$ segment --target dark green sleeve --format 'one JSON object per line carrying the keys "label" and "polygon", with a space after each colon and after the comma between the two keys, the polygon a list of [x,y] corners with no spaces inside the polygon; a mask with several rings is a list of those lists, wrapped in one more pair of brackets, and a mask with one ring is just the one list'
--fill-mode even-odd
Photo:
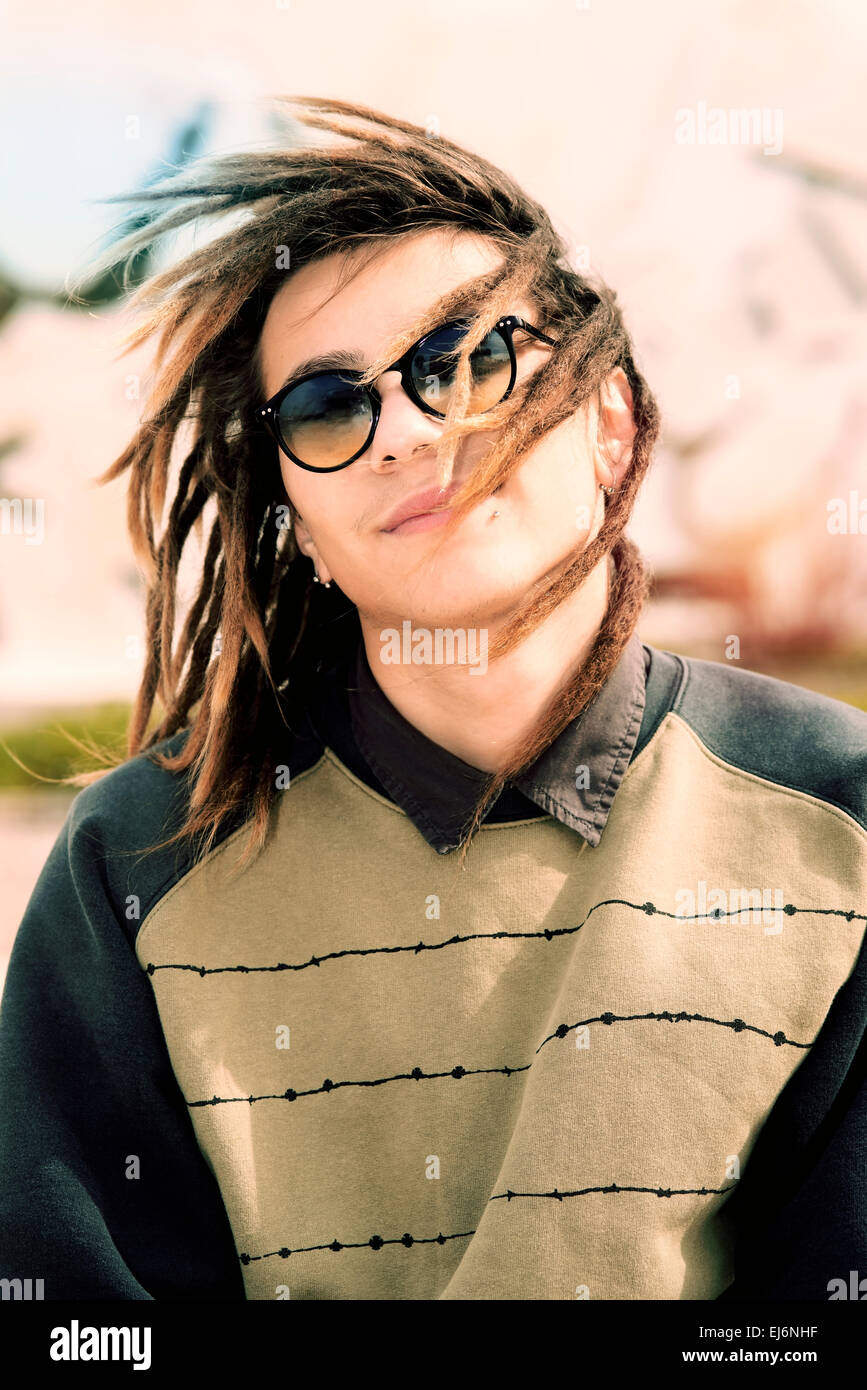
{"label": "dark green sleeve", "polygon": [[37,881],[15,941],[0,1009],[0,1278],[44,1279],[44,1299],[244,1299],[244,1287],[231,1230],[217,1182],[198,1148],[189,1114],[171,1067],[150,983],[134,953],[136,922],[128,922],[107,870],[110,825],[102,811],[110,797],[115,821],[136,819],[135,779],[114,779],[109,794],[98,782],[78,794]]}
{"label": "dark green sleeve", "polygon": [[850,1284],[866,1279],[858,1300],[867,1297],[867,938],[865,934],[854,970],[837,994],[813,1048],[782,1091],[756,1143],[736,1193],[726,1205],[724,1221],[734,1231],[734,1281],[721,1299],[814,1300],[851,1297]]}

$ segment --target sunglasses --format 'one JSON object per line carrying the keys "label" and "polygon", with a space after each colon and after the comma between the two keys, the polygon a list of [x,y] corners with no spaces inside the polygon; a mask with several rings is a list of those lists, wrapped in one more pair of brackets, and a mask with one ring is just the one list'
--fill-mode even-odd
{"label": "sunglasses", "polygon": [[[345,468],[369,448],[380,420],[381,398],[374,386],[359,383],[360,371],[330,369],[312,372],[282,387],[259,411],[259,417],[279,446],[295,464],[310,471],[329,472]],[[387,371],[399,371],[406,395],[426,414],[444,419],[456,383],[456,357],[470,325],[466,320],[455,320],[422,336]],[[518,329],[553,347],[555,341],[515,314],[499,320],[470,355],[471,384],[468,411],[481,415],[508,398],[515,384],[517,365],[513,336]]]}

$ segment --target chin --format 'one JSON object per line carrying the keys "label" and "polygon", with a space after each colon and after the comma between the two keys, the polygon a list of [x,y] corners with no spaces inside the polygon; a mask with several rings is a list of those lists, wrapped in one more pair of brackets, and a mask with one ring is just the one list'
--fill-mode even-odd
{"label": "chin", "polygon": [[488,571],[476,574],[462,574],[455,582],[439,583],[424,581],[417,587],[402,587],[402,606],[397,610],[410,616],[415,626],[439,627],[458,626],[476,626],[502,619],[519,602],[526,592],[527,584],[511,574],[497,578]]}

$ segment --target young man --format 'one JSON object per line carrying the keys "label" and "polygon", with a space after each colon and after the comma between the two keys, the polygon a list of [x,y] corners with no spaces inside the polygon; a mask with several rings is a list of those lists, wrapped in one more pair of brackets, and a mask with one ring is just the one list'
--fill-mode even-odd
{"label": "young man", "polygon": [[[132,537],[151,572],[150,654],[125,762],[80,793],[39,880],[15,943],[0,1019],[0,1277],[45,1279],[45,1298],[208,1299],[823,1299],[867,1261],[860,1155],[865,1135],[864,1031],[867,1012],[867,715],[786,683],[645,646],[635,631],[647,585],[640,557],[623,535],[658,422],[611,292],[573,274],[544,212],[484,161],[375,112],[308,101],[305,116],[355,143],[222,162],[194,195],[259,205],[257,216],[153,283],[174,296],[144,328],[165,330],[150,418],[108,476],[132,466]],[[214,508],[198,594],[173,652],[177,564],[194,521]],[[193,403],[196,427],[159,544],[154,539],[175,433]],[[155,694],[165,714],[145,739]]]}

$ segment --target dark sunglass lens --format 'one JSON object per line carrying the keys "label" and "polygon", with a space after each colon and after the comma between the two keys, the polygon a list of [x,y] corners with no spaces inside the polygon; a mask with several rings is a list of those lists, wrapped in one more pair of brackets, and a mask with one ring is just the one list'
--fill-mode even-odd
{"label": "dark sunglass lens", "polygon": [[[433,408],[443,414],[447,411],[456,379],[456,354],[467,330],[459,326],[450,326],[430,335],[418,349],[413,360],[412,372],[414,384],[421,398]],[[471,413],[482,413],[500,402],[508,389],[511,378],[511,358],[506,340],[498,330],[491,330],[471,354],[472,389],[468,408]]]}
{"label": "dark sunglass lens", "polygon": [[310,467],[328,469],[345,463],[362,448],[370,428],[372,414],[369,398],[356,384],[336,374],[314,377],[287,392],[278,411],[277,421],[284,443],[294,456]]}

